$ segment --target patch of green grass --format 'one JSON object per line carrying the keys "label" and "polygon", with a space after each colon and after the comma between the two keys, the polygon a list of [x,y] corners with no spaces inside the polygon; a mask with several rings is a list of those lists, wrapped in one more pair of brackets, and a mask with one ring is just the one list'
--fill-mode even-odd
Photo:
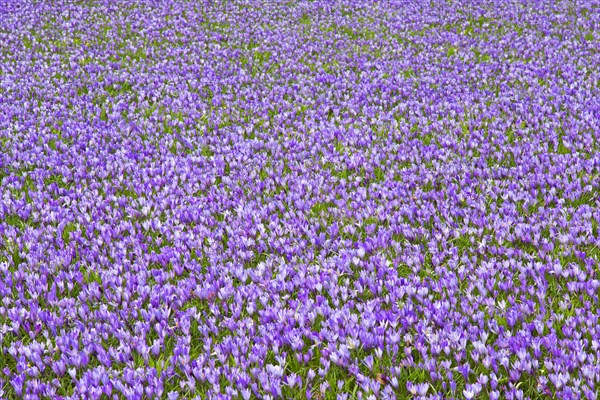
{"label": "patch of green grass", "polygon": [[582,193],[579,197],[573,200],[566,198],[565,205],[577,208],[583,205],[589,205],[594,206],[594,201],[596,197],[596,195],[594,191],[589,191],[591,192],[586,192]]}
{"label": "patch of green grass", "polygon": [[515,133],[511,125],[508,129],[506,135],[508,143],[513,144],[515,143]]}
{"label": "patch of green grass", "polygon": [[473,48],[472,51],[476,58],[477,62],[481,63],[485,63],[489,62],[491,58],[489,54],[485,53],[482,53],[479,49]]}
{"label": "patch of green grass", "polygon": [[61,188],[66,189],[70,187],[70,184],[65,182],[63,176],[56,174],[48,176],[44,180],[44,184],[47,186],[54,184]]}
{"label": "patch of green grass", "polygon": [[69,222],[64,228],[62,232],[62,238],[65,243],[69,243],[71,235],[71,233],[77,231],[77,226],[74,222]]}
{"label": "patch of green grass", "polygon": [[398,275],[398,277],[402,277],[407,278],[413,273],[413,271],[408,265],[404,264],[400,264],[396,269],[396,271]]}
{"label": "patch of green grass", "polygon": [[377,182],[383,182],[385,178],[385,174],[384,170],[380,167],[376,167],[374,170],[374,181]]}
{"label": "patch of green grass", "polygon": [[571,154],[571,150],[565,146],[564,142],[563,142],[562,138],[560,138],[557,145],[556,150],[557,154],[565,155],[567,154]]}
{"label": "patch of green grass", "polygon": [[15,214],[10,214],[4,218],[4,222],[10,226],[16,227],[19,228],[24,228],[26,224],[24,220],[22,218]]}
{"label": "patch of green grass", "polygon": [[252,75],[255,76],[263,67],[266,64],[270,61],[272,54],[270,51],[254,51],[253,56]]}
{"label": "patch of green grass", "polygon": [[434,190],[434,186],[432,182],[429,181],[424,184],[423,184],[421,188],[422,188],[423,192],[427,193],[432,191]]}
{"label": "patch of green grass", "polygon": [[224,176],[229,176],[231,172],[231,168],[229,162],[226,161],[225,163],[224,170]]}
{"label": "patch of green grass", "polygon": [[99,273],[98,272],[91,269],[83,269],[79,272],[81,272],[83,276],[83,281],[87,284],[89,284],[95,282],[102,286],[102,279]]}
{"label": "patch of green grass", "polygon": [[121,94],[131,92],[133,87],[131,83],[127,81],[119,81],[121,82],[116,82],[110,85],[105,86],[105,91],[112,97],[116,97]]}
{"label": "patch of green grass", "polygon": [[334,208],[335,204],[332,202],[321,202],[314,204],[312,208],[311,209],[311,213],[316,216],[320,216],[327,213],[330,208]]}
{"label": "patch of green grass", "polygon": [[420,135],[420,139],[425,146],[427,146],[431,145],[435,138],[433,134],[432,133],[428,133],[428,134],[421,136]]}
{"label": "patch of green grass", "polygon": [[75,386],[72,379],[69,374],[64,374],[59,380],[59,384],[57,392],[60,395],[65,397],[69,397],[73,396],[75,388]]}
{"label": "patch of green grass", "polygon": [[211,157],[215,154],[214,153],[210,147],[206,146],[205,145],[202,149],[200,154],[206,158]]}
{"label": "patch of green grass", "polygon": [[306,13],[304,13],[300,19],[300,21],[299,19],[300,24],[306,25],[310,25],[311,23],[311,21],[310,16]]}

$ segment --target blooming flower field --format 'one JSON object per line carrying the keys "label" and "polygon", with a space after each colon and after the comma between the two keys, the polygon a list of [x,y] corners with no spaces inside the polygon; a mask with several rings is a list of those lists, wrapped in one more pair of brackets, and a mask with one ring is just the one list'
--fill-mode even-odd
{"label": "blooming flower field", "polygon": [[600,233],[600,5],[599,1],[453,0],[412,1],[93,0],[5,1],[0,2],[0,398],[149,399],[153,398],[442,399],[595,399],[600,389]]}

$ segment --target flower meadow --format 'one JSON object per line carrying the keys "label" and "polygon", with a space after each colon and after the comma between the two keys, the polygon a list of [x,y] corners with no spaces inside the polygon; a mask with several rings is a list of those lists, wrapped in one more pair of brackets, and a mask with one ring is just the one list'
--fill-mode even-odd
{"label": "flower meadow", "polygon": [[598,1],[511,0],[417,1],[103,0],[7,1],[0,2],[0,398],[159,399],[596,399],[600,389],[600,233],[600,5]]}

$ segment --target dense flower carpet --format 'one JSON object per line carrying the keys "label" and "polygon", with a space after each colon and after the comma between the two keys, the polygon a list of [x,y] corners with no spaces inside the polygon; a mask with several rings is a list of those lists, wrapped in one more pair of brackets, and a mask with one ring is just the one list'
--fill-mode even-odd
{"label": "dense flower carpet", "polygon": [[160,0],[0,0],[0,398],[13,399],[207,399],[595,399],[600,390],[600,307],[600,5],[599,1],[505,0],[358,1]]}

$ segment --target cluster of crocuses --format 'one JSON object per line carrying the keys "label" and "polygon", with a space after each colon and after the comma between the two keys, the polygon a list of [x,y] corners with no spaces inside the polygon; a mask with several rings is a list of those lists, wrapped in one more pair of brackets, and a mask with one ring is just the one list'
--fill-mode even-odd
{"label": "cluster of crocuses", "polygon": [[335,1],[22,1],[0,1],[0,398],[161,398],[456,399],[596,398],[600,385],[599,257],[600,253],[600,6],[597,1]]}

